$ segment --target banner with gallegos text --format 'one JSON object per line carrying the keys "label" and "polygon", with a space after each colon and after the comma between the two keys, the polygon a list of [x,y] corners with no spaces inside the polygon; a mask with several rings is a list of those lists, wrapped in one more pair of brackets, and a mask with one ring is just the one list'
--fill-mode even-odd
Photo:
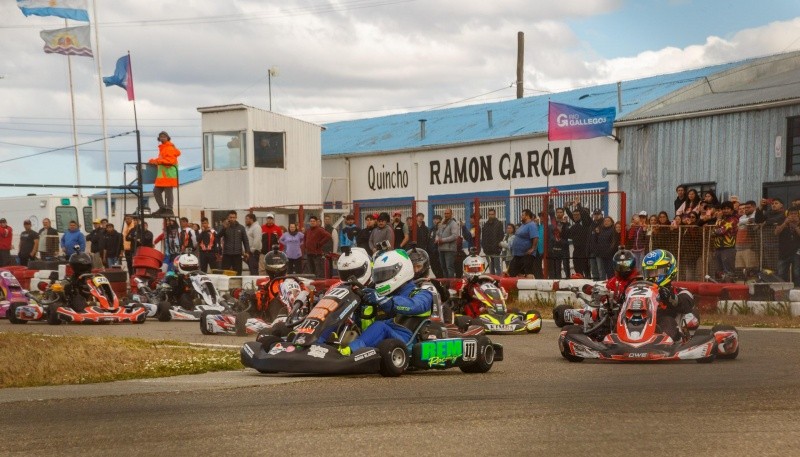
{"label": "banner with gallegos text", "polygon": [[548,119],[548,141],[586,139],[612,135],[613,124],[617,110],[613,107],[597,109],[582,108],[553,102],[549,102]]}
{"label": "banner with gallegos text", "polygon": [[86,0],[17,0],[17,5],[25,16],[35,15],[38,16],[53,16],[80,21],[89,22]]}
{"label": "banner with gallegos text", "polygon": [[45,43],[44,48],[44,53],[53,53],[78,56],[93,57],[90,38],[90,25],[51,30],[44,30],[39,33]]}

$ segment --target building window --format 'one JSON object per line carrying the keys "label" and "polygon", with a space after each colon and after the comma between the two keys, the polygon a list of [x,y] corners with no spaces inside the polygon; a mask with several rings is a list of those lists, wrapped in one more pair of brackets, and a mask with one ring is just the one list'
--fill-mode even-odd
{"label": "building window", "polygon": [[247,167],[246,140],[246,132],[239,132],[230,131],[224,132],[204,133],[204,170],[233,170]]}
{"label": "building window", "polygon": [[800,117],[787,118],[786,162],[786,174],[800,174]]}
{"label": "building window", "polygon": [[254,132],[254,163],[255,167],[268,168],[285,168],[284,132]]}
{"label": "building window", "polygon": [[686,190],[693,189],[697,190],[700,198],[702,200],[704,194],[709,191],[714,192],[715,195],[717,195],[718,199],[722,200],[719,195],[716,194],[716,183],[714,182],[703,182],[701,183],[692,183],[684,184]]}
{"label": "building window", "polygon": [[90,227],[93,227],[92,223],[93,221],[93,211],[91,206],[86,206],[82,208],[83,216],[83,226],[88,232]]}
{"label": "building window", "polygon": [[80,225],[80,221],[78,217],[78,208],[71,206],[58,206],[55,210],[56,228],[59,233],[64,233],[69,228],[68,226],[70,221],[74,221]]}

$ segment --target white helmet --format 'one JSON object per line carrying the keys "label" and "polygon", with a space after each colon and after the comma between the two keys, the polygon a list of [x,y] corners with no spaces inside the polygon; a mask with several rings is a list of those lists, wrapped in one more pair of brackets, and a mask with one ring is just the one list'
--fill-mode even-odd
{"label": "white helmet", "polygon": [[400,249],[384,252],[374,260],[372,278],[375,284],[376,293],[381,296],[386,296],[398,290],[401,286],[410,281],[414,278],[414,267],[406,251]]}
{"label": "white helmet", "polygon": [[348,248],[343,248],[343,252],[337,260],[337,268],[340,279],[347,281],[350,277],[354,277],[362,286],[366,286],[370,281],[372,273],[372,261],[365,248],[353,247]]}
{"label": "white helmet", "polygon": [[174,262],[176,272],[180,274],[188,274],[195,271],[199,271],[199,263],[198,259],[195,255],[191,254],[181,254]]}
{"label": "white helmet", "polygon": [[288,306],[292,306],[300,293],[302,289],[299,283],[295,279],[291,278],[287,278],[283,280],[280,286],[280,299],[284,304]]}
{"label": "white helmet", "polygon": [[481,275],[486,271],[487,266],[487,262],[483,257],[476,255],[470,255],[464,259],[463,264],[463,277],[469,280]]}

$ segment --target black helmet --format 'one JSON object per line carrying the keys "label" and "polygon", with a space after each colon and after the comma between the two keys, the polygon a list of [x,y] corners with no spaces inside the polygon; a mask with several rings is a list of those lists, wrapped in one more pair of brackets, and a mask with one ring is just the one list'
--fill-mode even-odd
{"label": "black helmet", "polygon": [[620,277],[625,278],[629,277],[635,269],[635,257],[631,251],[624,249],[620,249],[615,254],[613,258],[614,269],[618,273]]}
{"label": "black helmet", "polygon": [[265,268],[268,272],[275,273],[280,273],[285,271],[287,267],[288,262],[288,258],[282,251],[276,250],[272,250],[267,253],[264,260],[265,264]]}
{"label": "black helmet", "polygon": [[79,275],[91,272],[92,268],[92,259],[88,254],[81,252],[72,254],[69,259],[69,264],[73,271],[75,275]]}
{"label": "black helmet", "polygon": [[430,259],[428,254],[425,250],[414,247],[407,253],[414,267],[414,279],[424,278],[428,276],[430,269]]}

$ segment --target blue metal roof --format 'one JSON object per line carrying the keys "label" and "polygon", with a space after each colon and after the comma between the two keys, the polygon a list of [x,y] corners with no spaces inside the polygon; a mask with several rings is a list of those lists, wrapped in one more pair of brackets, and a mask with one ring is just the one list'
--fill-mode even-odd
{"label": "blue metal roof", "polygon": [[[548,100],[588,108],[617,107],[617,83],[612,83],[546,95],[445,109],[415,112],[327,124],[322,134],[322,155],[353,154],[401,150],[482,141],[543,133],[547,133]],[[711,75],[744,64],[735,62],[675,73],[644,78],[622,82],[622,112],[617,112],[617,118],[627,115],[653,101]],[[420,119],[426,119],[426,134],[424,139],[420,139]],[[489,127],[487,111],[492,110],[493,127]]]}
{"label": "blue metal roof", "polygon": [[[202,179],[202,165],[196,165],[182,169],[179,169],[179,180],[181,185],[189,184],[198,181]],[[144,193],[152,192],[154,185],[152,184],[144,184],[143,189]],[[114,189],[110,192],[113,194],[122,194],[127,191],[120,189]],[[92,195],[95,196],[102,197],[106,195],[105,191]]]}

